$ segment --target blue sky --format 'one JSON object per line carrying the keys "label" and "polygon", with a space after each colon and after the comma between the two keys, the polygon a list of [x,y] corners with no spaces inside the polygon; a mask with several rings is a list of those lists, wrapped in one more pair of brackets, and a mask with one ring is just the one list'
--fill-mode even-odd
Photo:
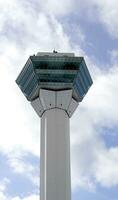
{"label": "blue sky", "polygon": [[39,175],[40,159],[40,120],[15,83],[15,80],[29,56],[35,54],[39,51],[51,51],[55,48],[58,52],[73,52],[78,56],[84,56],[88,67],[92,76],[94,83],[83,101],[80,105],[71,119],[71,131],[70,135],[71,141],[71,167],[72,189],[72,200],[96,200],[118,200],[118,92],[118,19],[118,0],[67,0],[63,1],[49,0],[9,0],[0,0],[0,88],[1,93],[0,116],[0,200],[39,200],[40,188],[39,183],[40,173]]}

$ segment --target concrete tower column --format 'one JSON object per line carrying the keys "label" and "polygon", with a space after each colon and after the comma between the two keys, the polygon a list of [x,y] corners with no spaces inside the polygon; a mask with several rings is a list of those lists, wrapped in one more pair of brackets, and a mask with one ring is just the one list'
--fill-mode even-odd
{"label": "concrete tower column", "polygon": [[40,199],[43,200],[71,200],[71,189],[70,162],[70,135],[69,118],[66,112],[63,110],[57,108],[53,108],[55,109],[48,110],[43,113],[41,120],[41,152],[40,156],[41,160],[40,171],[41,171],[40,176]]}

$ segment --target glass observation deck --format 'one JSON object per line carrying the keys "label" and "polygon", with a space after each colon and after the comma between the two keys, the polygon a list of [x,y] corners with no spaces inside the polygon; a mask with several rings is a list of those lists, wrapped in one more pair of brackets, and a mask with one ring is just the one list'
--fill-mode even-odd
{"label": "glass observation deck", "polygon": [[92,80],[90,75],[83,57],[67,56],[68,55],[54,56],[42,55],[30,56],[24,67],[16,80],[16,82],[20,88],[21,90],[29,101],[32,101],[38,97],[39,93],[39,89],[45,89],[57,91],[64,90],[72,89],[73,93],[73,98],[78,102],[82,101],[83,98],[92,84]]}

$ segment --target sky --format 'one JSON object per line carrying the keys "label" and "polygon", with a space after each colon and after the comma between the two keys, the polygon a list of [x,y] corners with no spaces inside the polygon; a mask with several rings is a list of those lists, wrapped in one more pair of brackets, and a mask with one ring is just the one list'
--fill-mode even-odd
{"label": "sky", "polygon": [[29,56],[36,54],[40,51],[53,51],[54,48],[59,52],[74,52],[76,56],[84,56],[86,62],[93,80],[93,84],[89,91],[71,119],[70,126],[71,152],[71,171],[72,193],[72,200],[118,200],[118,91],[118,12],[118,0],[59,0],[61,1],[53,0],[0,0],[0,103],[0,182],[0,200],[39,200],[40,192],[40,184],[39,186],[40,175],[39,171],[40,165],[40,120],[29,103],[16,85],[15,80],[26,62]]}

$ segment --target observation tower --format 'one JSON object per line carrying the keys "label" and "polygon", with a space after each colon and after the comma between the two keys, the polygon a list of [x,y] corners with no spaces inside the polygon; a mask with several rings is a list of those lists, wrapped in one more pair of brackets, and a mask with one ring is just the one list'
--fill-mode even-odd
{"label": "observation tower", "polygon": [[25,96],[41,119],[41,133],[40,156],[40,200],[71,200],[71,185],[70,162],[70,119],[76,109],[88,91],[92,84],[92,80],[83,57],[77,57],[72,53],[57,53],[55,50],[53,53],[45,52],[41,52],[36,55],[30,56],[21,72],[16,80],[16,82]]}

